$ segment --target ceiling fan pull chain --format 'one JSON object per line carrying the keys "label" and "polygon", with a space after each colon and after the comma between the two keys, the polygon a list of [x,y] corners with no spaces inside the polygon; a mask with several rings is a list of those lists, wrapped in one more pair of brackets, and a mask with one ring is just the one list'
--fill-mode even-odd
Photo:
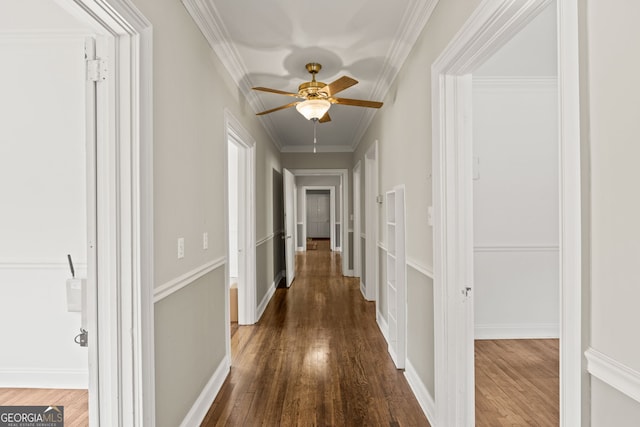
{"label": "ceiling fan pull chain", "polygon": [[317,137],[316,139],[316,130],[318,119],[316,118],[313,119],[314,125],[314,130],[313,149],[313,153],[314,153],[318,152],[316,150]]}

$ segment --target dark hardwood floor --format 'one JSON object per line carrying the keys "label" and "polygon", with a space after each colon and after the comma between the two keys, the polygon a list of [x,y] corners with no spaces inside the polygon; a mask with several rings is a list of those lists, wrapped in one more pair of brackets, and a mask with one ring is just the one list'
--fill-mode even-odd
{"label": "dark hardwood floor", "polygon": [[479,340],[475,342],[476,416],[476,427],[528,426],[554,427],[559,425],[559,341],[555,339],[541,339],[539,340]]}
{"label": "dark hardwood floor", "polygon": [[208,426],[429,426],[402,373],[396,369],[387,352],[387,345],[376,324],[373,303],[364,301],[359,289],[358,279],[342,278],[339,255],[328,251],[325,245],[319,245],[318,249],[297,256],[297,276],[290,289],[277,289],[260,322],[252,326],[239,326],[232,336],[233,358],[231,372],[202,424]]}

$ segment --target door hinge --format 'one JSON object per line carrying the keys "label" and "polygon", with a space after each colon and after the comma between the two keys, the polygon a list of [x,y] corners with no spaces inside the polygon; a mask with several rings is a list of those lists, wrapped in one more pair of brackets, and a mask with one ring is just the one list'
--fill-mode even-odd
{"label": "door hinge", "polygon": [[105,60],[101,59],[95,59],[91,60],[87,60],[87,80],[89,81],[98,82],[106,80],[108,75],[107,64]]}

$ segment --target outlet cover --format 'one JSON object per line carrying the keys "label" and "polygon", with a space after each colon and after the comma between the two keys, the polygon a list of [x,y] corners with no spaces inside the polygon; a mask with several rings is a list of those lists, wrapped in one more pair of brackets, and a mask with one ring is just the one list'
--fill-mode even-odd
{"label": "outlet cover", "polygon": [[179,260],[180,259],[184,258],[185,250],[184,238],[180,237],[182,238],[178,238],[178,252],[177,256]]}

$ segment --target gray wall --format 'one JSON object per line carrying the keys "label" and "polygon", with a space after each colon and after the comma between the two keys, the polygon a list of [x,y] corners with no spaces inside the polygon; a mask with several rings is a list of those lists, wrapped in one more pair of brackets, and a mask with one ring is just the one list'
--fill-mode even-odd
{"label": "gray wall", "polygon": [[[637,20],[640,15],[640,3],[621,0],[612,0],[605,4],[595,0],[587,0],[581,3],[588,17],[583,23],[582,36],[587,48],[583,61],[588,67],[583,76],[586,82],[581,98],[583,116],[588,124],[583,127],[585,146],[590,144],[591,188],[590,236],[591,240],[591,347],[630,369],[640,376],[640,342],[637,329],[640,319],[638,304],[640,297],[640,272],[637,267],[640,256],[640,199],[636,185],[640,180],[640,170],[637,166],[640,149],[638,138],[640,131],[638,100],[640,96],[640,56],[637,49],[640,31]],[[640,403],[614,390],[605,382],[592,379],[592,426],[631,426],[640,419]]]}
{"label": "gray wall", "polygon": [[[431,157],[431,65],[481,1],[477,0],[450,0],[439,2],[430,19],[384,100],[384,106],[377,112],[371,125],[360,142],[354,154],[352,166],[360,160],[363,180],[366,176],[364,155],[377,139],[379,146],[379,194],[383,194],[399,184],[405,184],[406,222],[406,258],[432,270],[433,262],[433,240],[432,229],[426,222],[428,206],[432,204]],[[434,362],[433,331],[409,326],[407,339],[409,360],[416,368],[420,381],[433,393],[432,367]],[[408,292],[420,299],[412,300],[407,309],[408,319],[416,319],[433,312],[433,299],[426,278],[417,279],[409,275]],[[380,239],[385,239],[384,224],[384,206],[381,207],[378,224]],[[364,180],[361,211],[364,219]],[[417,289],[416,286],[428,286],[424,289]],[[379,304],[380,310],[386,306]]]}
{"label": "gray wall", "polygon": [[[154,259],[155,287],[160,286],[226,256],[225,187],[226,140],[224,125],[224,109],[229,109],[256,142],[256,238],[260,240],[274,233],[273,184],[273,170],[280,171],[280,155],[220,61],[180,2],[167,0],[132,0],[153,25],[154,175]],[[212,375],[225,358],[225,284],[223,266],[156,303],[155,337],[156,341],[156,418],[158,427],[179,425]],[[267,286],[274,282],[273,265],[258,272],[258,287]],[[273,245],[269,243],[265,248],[258,248],[257,261],[273,262]],[[185,257],[177,260],[176,249],[179,236],[185,238]],[[204,250],[201,243],[204,231],[209,234],[209,248]]]}

